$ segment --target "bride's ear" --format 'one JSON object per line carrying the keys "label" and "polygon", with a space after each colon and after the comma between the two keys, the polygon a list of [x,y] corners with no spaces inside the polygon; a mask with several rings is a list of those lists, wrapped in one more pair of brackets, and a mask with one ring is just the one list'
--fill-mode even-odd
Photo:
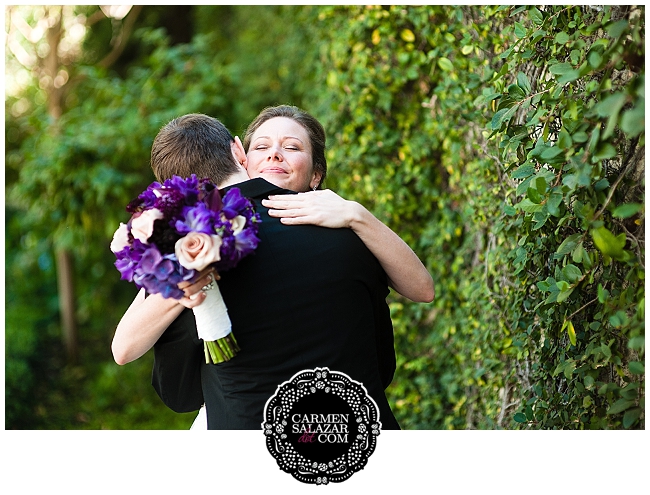
{"label": "bride's ear", "polygon": [[242,144],[239,137],[235,136],[233,143],[231,143],[231,147],[233,155],[235,159],[239,164],[243,166],[244,169],[247,169],[247,158]]}

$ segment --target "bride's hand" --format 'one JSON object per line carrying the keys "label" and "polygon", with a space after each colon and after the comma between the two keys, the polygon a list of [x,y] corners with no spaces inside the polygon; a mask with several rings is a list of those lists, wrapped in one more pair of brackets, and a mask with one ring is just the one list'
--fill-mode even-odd
{"label": "bride's hand", "polygon": [[214,269],[215,268],[207,268],[200,273],[195,279],[195,281],[187,281],[179,283],[178,287],[184,291],[185,295],[178,302],[185,307],[191,309],[201,304],[205,299],[207,293],[201,289],[207,285],[220,279],[220,277]]}
{"label": "bride's hand", "polygon": [[349,228],[358,214],[359,204],[355,202],[346,200],[330,190],[323,190],[295,194],[279,195],[274,195],[262,201],[262,205],[269,208],[269,216],[280,218],[282,223],[289,225],[310,224],[330,228]]}

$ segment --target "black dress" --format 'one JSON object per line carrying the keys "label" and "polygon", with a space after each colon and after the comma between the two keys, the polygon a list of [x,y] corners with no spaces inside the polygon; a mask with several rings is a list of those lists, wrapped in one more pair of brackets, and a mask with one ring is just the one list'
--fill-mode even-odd
{"label": "black dress", "polygon": [[269,217],[260,201],[269,195],[291,193],[260,179],[254,179],[237,185],[245,196],[253,200],[262,220],[259,245],[255,253],[242,260],[235,269],[221,274],[219,285],[232,322],[233,332],[241,348],[240,353],[231,361],[215,365],[205,365],[191,310],[185,310],[156,343],[153,383],[161,398],[176,411],[192,410],[201,405],[197,386],[199,374],[206,407],[209,429],[261,429],[264,406],[279,386],[299,371],[321,367],[344,373],[362,384],[378,406],[383,429],[399,429],[398,425],[389,407],[384,391],[392,379],[395,368],[392,326],[386,299],[388,292],[386,275],[379,263],[351,229],[331,229],[314,226],[285,226],[276,218]]}

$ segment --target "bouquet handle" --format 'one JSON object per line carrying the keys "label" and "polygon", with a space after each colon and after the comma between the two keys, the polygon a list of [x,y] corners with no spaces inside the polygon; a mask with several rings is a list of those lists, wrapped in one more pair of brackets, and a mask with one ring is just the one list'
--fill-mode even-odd
{"label": "bouquet handle", "polygon": [[217,364],[229,360],[237,354],[240,349],[232,332],[232,326],[226,306],[216,281],[210,283],[202,289],[206,294],[205,300],[199,305],[192,309],[195,317],[198,337],[204,341],[204,351],[207,364]]}

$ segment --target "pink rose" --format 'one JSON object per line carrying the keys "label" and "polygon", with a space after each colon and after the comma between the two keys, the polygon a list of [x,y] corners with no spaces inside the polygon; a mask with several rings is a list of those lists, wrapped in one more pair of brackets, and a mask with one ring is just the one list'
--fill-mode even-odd
{"label": "pink rose", "polygon": [[122,250],[129,245],[128,232],[127,226],[121,222],[119,227],[114,234],[113,239],[110,245],[110,248],[113,253],[116,253]]}
{"label": "pink rose", "polygon": [[216,235],[209,235],[204,233],[190,232],[184,237],[178,240],[175,245],[175,253],[180,264],[187,269],[194,269],[198,271],[202,270],[212,263],[220,260],[220,247],[222,243],[222,239]]}
{"label": "pink rose", "polygon": [[163,218],[163,213],[157,209],[144,210],[141,215],[131,221],[131,235],[145,244],[147,243],[147,239],[153,234],[153,225],[155,220]]}

